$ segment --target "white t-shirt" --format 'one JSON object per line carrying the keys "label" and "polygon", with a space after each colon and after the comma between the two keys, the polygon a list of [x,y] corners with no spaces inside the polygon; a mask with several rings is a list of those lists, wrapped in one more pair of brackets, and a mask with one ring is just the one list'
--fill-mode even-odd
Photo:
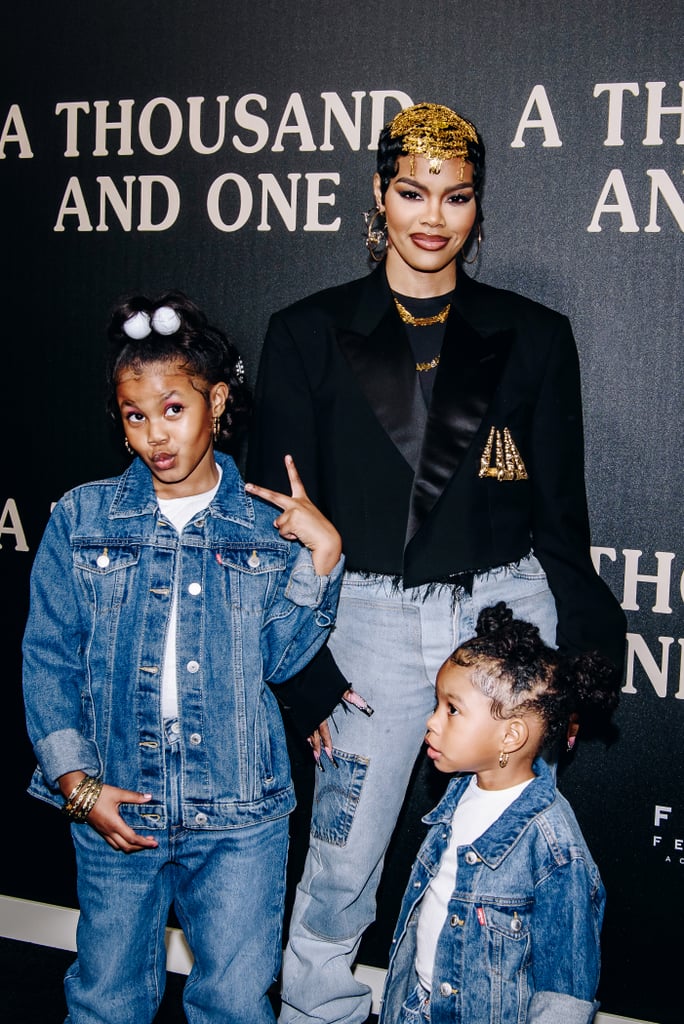
{"label": "white t-shirt", "polygon": [[[178,603],[178,581],[174,579],[172,604],[165,645],[163,662],[161,702],[162,706],[162,717],[166,719],[178,717],[176,662],[177,613]],[[221,482],[222,472],[221,467],[216,465],[219,476],[217,484],[209,491],[184,497],[169,499],[158,498],[158,505],[163,516],[181,533],[186,524],[197,514],[208,506],[213,499]]]}
{"label": "white t-shirt", "polygon": [[470,844],[484,833],[519,796],[532,779],[502,790],[483,790],[477,786],[477,778],[474,774],[453,814],[451,837],[441,859],[438,871],[426,891],[421,903],[417,931],[417,943],[415,965],[419,981],[427,991],[431,990],[434,961],[438,939],[448,913],[448,904],[454,890],[457,870],[457,848]]}

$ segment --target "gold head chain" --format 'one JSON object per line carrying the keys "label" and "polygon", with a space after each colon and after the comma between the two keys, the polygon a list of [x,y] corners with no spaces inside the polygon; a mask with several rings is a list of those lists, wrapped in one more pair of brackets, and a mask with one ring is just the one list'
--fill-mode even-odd
{"label": "gold head chain", "polygon": [[[455,158],[467,160],[469,156],[467,142],[480,143],[475,127],[446,106],[429,103],[420,103],[400,111],[389,124],[390,138],[402,137],[403,149],[410,157],[421,156],[429,160],[429,173],[440,174],[443,161]],[[412,161],[411,174],[416,172]]]}

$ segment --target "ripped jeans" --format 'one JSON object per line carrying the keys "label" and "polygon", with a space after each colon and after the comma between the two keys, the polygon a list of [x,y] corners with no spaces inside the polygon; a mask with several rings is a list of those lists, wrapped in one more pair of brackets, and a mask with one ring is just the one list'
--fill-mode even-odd
{"label": "ripped jeans", "polygon": [[471,594],[462,589],[423,587],[404,592],[388,577],[346,573],[330,648],[343,674],[376,711],[372,718],[337,710],[329,721],[338,769],[317,773],[310,846],[302,879],[298,887],[283,964],[281,1024],[312,1022],[363,1024],[371,1011],[371,990],[353,977],[352,970],[361,937],[375,915],[375,898],[386,852],[435,701],[434,688],[437,671],[451,652],[474,634],[479,610],[503,599],[517,616],[537,624],[546,643],[555,644],[556,606],[538,561],[532,554],[515,565],[500,567],[475,577]]}

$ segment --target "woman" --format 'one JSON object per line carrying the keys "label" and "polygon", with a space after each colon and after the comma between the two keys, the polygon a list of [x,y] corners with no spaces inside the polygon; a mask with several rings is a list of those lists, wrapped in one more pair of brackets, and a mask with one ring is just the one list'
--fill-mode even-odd
{"label": "woman", "polygon": [[333,712],[334,769],[318,774],[309,853],[295,902],[283,975],[283,1024],[308,1020],[363,1022],[370,1011],[370,991],[350,974],[361,935],[372,919],[383,860],[423,736],[425,716],[433,710],[436,671],[451,651],[474,634],[479,610],[503,599],[518,617],[537,624],[545,641],[567,651],[599,650],[621,668],[625,634],[624,615],[592,567],[583,471],[583,440],[578,359],[568,319],[524,297],[471,280],[462,269],[464,251],[476,259],[481,241],[484,147],[474,126],[446,107],[421,103],[399,113],[380,135],[368,245],[382,265],[368,277],[314,295],[273,316],[265,343],[259,376],[249,475],[283,491],[282,455],[292,453],[311,497],[340,530],[347,562],[337,624],[327,647],[292,687],[287,702],[309,708],[299,719],[310,732],[350,686],[356,688],[376,711],[372,717]]}

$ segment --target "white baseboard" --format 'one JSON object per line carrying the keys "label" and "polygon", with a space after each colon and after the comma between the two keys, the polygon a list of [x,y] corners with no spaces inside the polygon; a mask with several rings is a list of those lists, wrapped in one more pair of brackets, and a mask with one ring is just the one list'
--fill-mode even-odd
{"label": "white baseboard", "polygon": [[[0,895],[0,936],[8,938],[71,951],[76,951],[76,929],[79,912],[73,909],[4,896]],[[179,929],[166,928],[167,969],[175,973],[188,974],[192,965],[192,957],[183,934]]]}
{"label": "white baseboard", "polygon": [[[78,910],[0,895],[0,936],[6,938],[62,949],[75,951]],[[192,956],[183,934],[179,929],[166,928],[167,969],[175,973],[188,974],[192,965]],[[364,965],[358,965],[355,970],[356,978],[370,987],[373,993],[373,1009],[377,1012],[385,976],[385,970]],[[648,1022],[600,1012],[595,1019],[595,1024],[658,1024],[658,1022]]]}

